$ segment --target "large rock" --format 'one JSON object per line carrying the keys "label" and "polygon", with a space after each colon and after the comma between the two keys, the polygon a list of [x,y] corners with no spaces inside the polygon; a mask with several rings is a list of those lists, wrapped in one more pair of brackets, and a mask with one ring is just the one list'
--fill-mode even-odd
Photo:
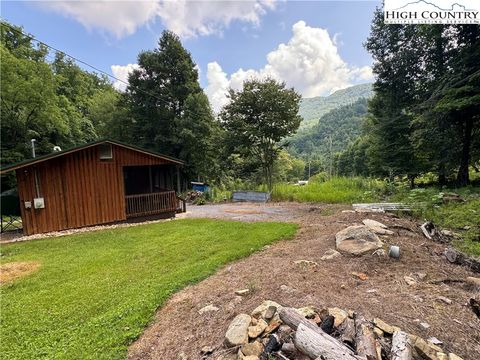
{"label": "large rock", "polygon": [[391,231],[387,230],[387,226],[377,221],[369,219],[366,219],[362,221],[365,226],[366,226],[372,231],[376,234],[385,235],[391,235],[395,234]]}
{"label": "large rock", "polygon": [[359,226],[351,226],[342,230],[336,234],[336,244],[337,250],[354,255],[362,255],[381,248],[383,244],[375,233],[370,230],[367,226],[361,225]]}
{"label": "large rock", "polygon": [[275,302],[270,300],[265,300],[264,302],[252,311],[251,316],[257,318],[261,318],[259,317],[265,318],[266,313],[267,315],[267,310],[272,306],[276,307],[277,312],[281,310],[282,306]]}
{"label": "large rock", "polygon": [[225,345],[228,347],[232,347],[248,343],[248,328],[250,324],[251,320],[250,316],[246,314],[238,314],[232,321],[229,326],[225,335]]}
{"label": "large rock", "polygon": [[340,256],[342,255],[337,251],[333,249],[328,249],[320,259],[323,260],[330,260]]}
{"label": "large rock", "polygon": [[333,316],[334,318],[334,327],[338,328],[344,321],[348,316],[348,312],[345,311],[345,310],[335,307],[333,308],[328,308],[328,315]]}

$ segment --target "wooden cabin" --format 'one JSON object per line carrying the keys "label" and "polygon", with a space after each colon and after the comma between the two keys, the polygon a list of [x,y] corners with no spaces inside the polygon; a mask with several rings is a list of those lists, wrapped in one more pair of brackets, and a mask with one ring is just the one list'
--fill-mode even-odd
{"label": "wooden cabin", "polygon": [[2,168],[0,174],[15,171],[19,196],[23,229],[25,235],[117,222],[138,217],[154,216],[159,217],[173,217],[178,210],[185,210],[184,202],[176,196],[176,190],[180,192],[180,168],[183,164],[181,160],[115,141],[102,140],[64,151],[56,152]]}

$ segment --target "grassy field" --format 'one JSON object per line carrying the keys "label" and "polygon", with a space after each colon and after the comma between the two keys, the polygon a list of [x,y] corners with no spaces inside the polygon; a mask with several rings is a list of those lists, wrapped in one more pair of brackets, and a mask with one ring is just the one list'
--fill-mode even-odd
{"label": "grassy field", "polygon": [[273,241],[292,238],[296,230],[296,225],[284,223],[247,223],[207,220],[180,220],[148,225],[87,233],[52,239],[47,239],[1,246],[1,263],[28,261],[41,263],[38,271],[25,277],[1,286],[1,311],[0,352],[5,359],[120,359],[125,357],[127,346],[137,337],[152,318],[156,309],[174,292],[189,284],[195,283],[211,274],[223,264],[248,255]]}

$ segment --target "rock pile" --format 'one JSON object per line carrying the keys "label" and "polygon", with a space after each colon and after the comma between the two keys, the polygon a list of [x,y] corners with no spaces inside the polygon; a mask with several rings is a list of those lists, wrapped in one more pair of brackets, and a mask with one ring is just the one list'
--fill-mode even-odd
{"label": "rock pile", "polygon": [[315,309],[311,307],[295,308],[284,307],[274,301],[266,300],[249,314],[239,314],[232,320],[225,334],[224,349],[218,351],[215,358],[219,360],[267,360],[274,359],[291,360],[296,359],[332,360],[336,359],[355,360],[363,359],[370,360],[390,359],[395,360],[424,359],[429,360],[462,360],[458,355],[444,352],[440,346],[443,342],[433,337],[426,340],[408,333],[377,318],[369,320],[354,312],[336,308]]}

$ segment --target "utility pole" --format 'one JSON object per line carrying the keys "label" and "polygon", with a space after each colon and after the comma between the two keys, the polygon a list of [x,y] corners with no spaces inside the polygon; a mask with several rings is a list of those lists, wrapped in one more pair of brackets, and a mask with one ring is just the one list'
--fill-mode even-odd
{"label": "utility pole", "polygon": [[36,139],[31,139],[32,153],[32,157],[34,158],[36,157],[35,150],[35,145]]}

